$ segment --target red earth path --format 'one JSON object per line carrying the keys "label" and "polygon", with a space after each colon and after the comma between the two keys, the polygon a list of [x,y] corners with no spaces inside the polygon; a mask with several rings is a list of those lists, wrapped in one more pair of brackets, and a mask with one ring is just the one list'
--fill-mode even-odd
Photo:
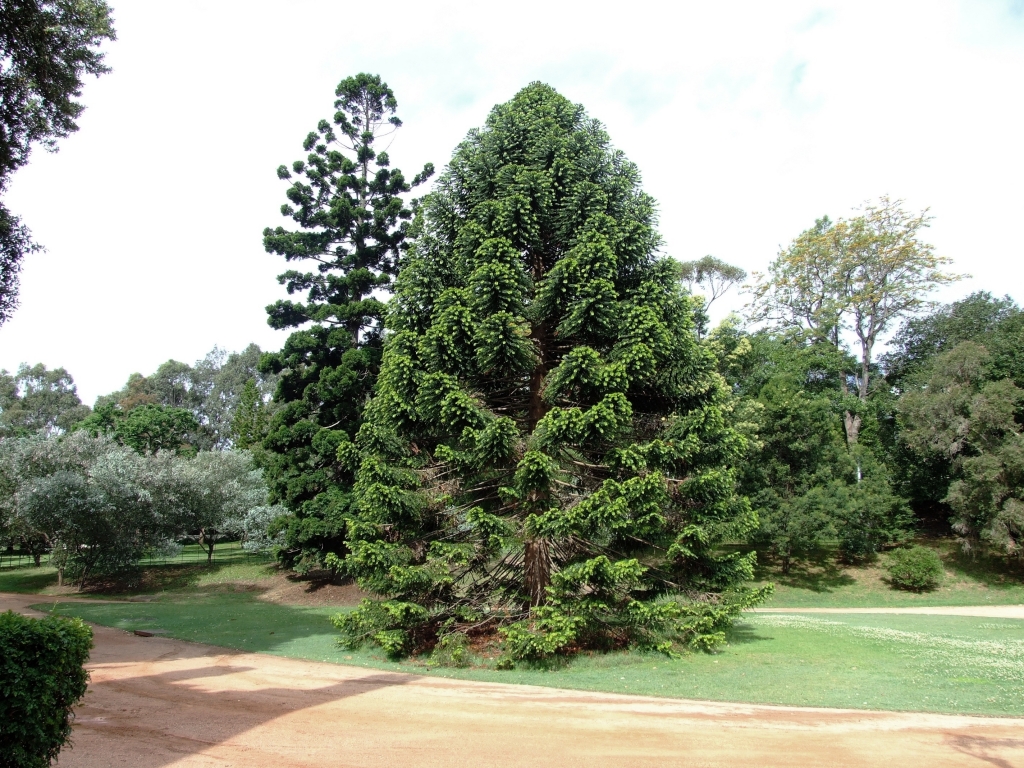
{"label": "red earth path", "polygon": [[[91,685],[74,723],[74,747],[60,754],[59,768],[127,766],[134,768],[192,767],[311,768],[350,766],[627,766],[896,766],[900,768],[960,766],[1024,768],[1024,719],[782,707],[666,699],[450,680],[242,653],[158,637],[141,638],[117,629],[95,627],[96,646],[90,661]],[[0,609],[27,610],[39,597],[0,594]]]}

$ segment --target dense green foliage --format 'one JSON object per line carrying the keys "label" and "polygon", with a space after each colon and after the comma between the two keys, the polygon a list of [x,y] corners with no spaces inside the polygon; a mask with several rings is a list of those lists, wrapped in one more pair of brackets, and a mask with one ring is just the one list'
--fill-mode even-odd
{"label": "dense green foliage", "polygon": [[[760,526],[749,539],[777,556],[786,574],[792,559],[837,542],[842,557],[852,561],[871,555],[884,545],[904,540],[911,519],[904,503],[892,490],[877,433],[877,415],[870,400],[865,407],[841,389],[842,378],[850,359],[828,341],[805,341],[801,334],[747,333],[732,319],[715,328],[707,342],[719,361],[720,369],[738,397],[733,409],[733,420],[752,437],[739,474],[740,490],[749,496],[760,517]],[[859,441],[851,446],[844,435],[843,414],[855,407],[863,422]]]}
{"label": "dense green foliage", "polygon": [[[12,174],[27,163],[33,147],[40,144],[51,150],[56,149],[56,141],[77,130],[76,120],[85,108],[79,101],[84,75],[99,75],[108,71],[99,48],[103,41],[115,39],[109,7],[103,0],[7,0],[0,5],[0,120],[0,195],[7,190]],[[16,306],[20,265],[25,255],[38,249],[21,220],[0,203],[0,325],[9,318]]]}
{"label": "dense green foliage", "polygon": [[886,568],[892,586],[901,589],[920,591],[933,589],[941,583],[944,573],[942,561],[933,549],[917,545],[895,550],[889,556]]}
{"label": "dense green foliage", "polygon": [[110,436],[118,442],[142,454],[169,451],[180,453],[195,453],[191,441],[199,428],[199,424],[188,410],[152,403],[144,403],[126,412],[111,404],[98,406],[89,416],[76,424],[74,428],[94,436]]}
{"label": "dense green foliage", "polygon": [[74,424],[89,414],[89,408],[81,403],[72,376],[63,368],[48,370],[42,363],[31,367],[23,364],[14,375],[0,369],[0,438],[10,436],[25,436],[41,431],[50,434],[70,429]]}
{"label": "dense green foliage", "polygon": [[280,553],[284,563],[302,570],[323,566],[326,554],[344,552],[345,520],[349,513],[351,477],[336,461],[337,449],[353,437],[361,422],[364,404],[374,385],[381,358],[383,304],[378,296],[390,289],[413,213],[401,197],[433,173],[429,164],[410,183],[374,143],[401,127],[394,93],[376,76],[361,74],[338,83],[333,120],[322,120],[303,142],[307,158],[279,168],[278,177],[291,182],[281,214],[293,221],[295,229],[269,228],[263,231],[265,249],[313,271],[289,270],[278,277],[290,295],[305,294],[304,301],[281,300],[267,308],[270,325],[278,329],[295,328],[280,352],[266,355],[260,369],[281,376],[274,397],[275,413],[269,425],[262,458],[273,498],[295,513],[283,522],[286,544]]}
{"label": "dense green foliage", "polygon": [[983,542],[1010,555],[1019,555],[1024,547],[1024,429],[1021,418],[1024,413],[1024,391],[1010,378],[1001,377],[997,362],[984,346],[972,341],[965,341],[936,356],[928,367],[929,375],[923,386],[906,393],[900,400],[901,439],[914,451],[923,455],[935,455],[949,462],[951,482],[942,501],[951,508],[953,528],[967,549]]}
{"label": "dense green foliage", "polygon": [[399,274],[376,396],[367,409],[355,451],[345,442],[337,453],[343,467],[358,468],[346,569],[366,588],[385,597],[337,620],[350,642],[373,641],[395,655],[435,645],[448,650],[456,633],[501,632],[507,662],[536,660],[586,647],[644,646],[669,651],[684,646],[713,647],[736,612],[762,597],[740,587],[752,572],[753,556],[723,552],[719,543],[746,535],[757,523],[746,500],[736,495],[732,464],[744,451],[745,439],[725,422],[727,392],[694,331],[692,301],[680,290],[675,262],[658,256],[654,201],[640,189],[639,172],[610,142],[601,125],[546,85],[534,84],[491,112],[486,125],[461,143],[432,195],[425,199],[416,237]]}
{"label": "dense green foliage", "polygon": [[71,731],[72,708],[85,694],[89,675],[84,667],[92,645],[92,630],[81,620],[52,616],[39,620],[8,611],[0,615],[0,760],[5,768],[47,768],[69,742]]}
{"label": "dense green foliage", "polygon": [[[273,408],[266,402],[276,386],[277,377],[259,372],[258,367],[262,352],[257,345],[251,344],[242,351],[229,353],[217,347],[192,366],[172,359],[162,364],[149,377],[134,372],[121,390],[97,398],[94,416],[79,425],[93,433],[104,432],[139,450],[169,449],[208,450],[233,447],[252,448],[264,437],[266,420]],[[246,410],[250,422],[243,445],[236,445],[237,437],[236,411],[241,407]]]}

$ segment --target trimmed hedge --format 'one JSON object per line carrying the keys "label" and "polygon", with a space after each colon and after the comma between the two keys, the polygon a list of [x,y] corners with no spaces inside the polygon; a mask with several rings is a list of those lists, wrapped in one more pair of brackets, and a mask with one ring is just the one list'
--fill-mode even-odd
{"label": "trimmed hedge", "polygon": [[86,693],[88,674],[84,668],[92,645],[92,630],[79,619],[70,619],[53,616],[34,619],[10,611],[0,614],[0,763],[3,768],[45,768],[56,758],[62,746],[68,743],[71,731],[72,708]]}
{"label": "trimmed hedge", "polygon": [[926,547],[916,545],[903,549],[899,549],[891,553],[886,567],[892,587],[913,591],[923,591],[933,589],[941,583],[944,575],[944,570],[941,560],[935,551]]}

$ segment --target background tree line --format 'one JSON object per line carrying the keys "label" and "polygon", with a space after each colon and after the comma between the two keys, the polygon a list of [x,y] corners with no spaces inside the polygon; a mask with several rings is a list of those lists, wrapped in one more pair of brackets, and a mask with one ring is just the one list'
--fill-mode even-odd
{"label": "background tree line", "polygon": [[93,577],[131,575],[144,555],[173,553],[188,539],[203,545],[212,561],[216,541],[240,537],[247,549],[270,549],[269,524],[286,510],[267,504],[267,490],[254,449],[258,452],[272,407],[267,401],[275,380],[257,371],[261,350],[252,344],[238,354],[216,349],[192,366],[169,359],[150,376],[132,374],[121,390],[98,398],[94,408],[81,404],[73,379],[66,370],[24,365],[14,374],[0,371],[0,545],[39,558],[48,553],[62,582],[67,576],[83,586]]}

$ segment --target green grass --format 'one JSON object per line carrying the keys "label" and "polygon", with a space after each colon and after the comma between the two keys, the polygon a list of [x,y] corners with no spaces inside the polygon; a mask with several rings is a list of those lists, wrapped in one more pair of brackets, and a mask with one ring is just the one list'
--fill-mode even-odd
{"label": "green grass", "polygon": [[676,661],[657,655],[623,653],[580,657],[553,670],[433,669],[413,660],[394,664],[370,649],[350,651],[337,647],[337,635],[327,620],[338,609],[283,606],[259,601],[249,594],[214,594],[185,601],[166,600],[153,603],[57,604],[57,611],[104,625],[132,629],[163,629],[168,636],[244,650],[312,660],[345,663],[375,668],[471,679],[645,695],[778,704],[1024,716],[1024,621],[935,616],[865,615],[817,617],[750,613],[730,632],[730,643],[720,654],[692,654]]}
{"label": "green grass", "polygon": [[[199,545],[185,545],[181,557],[165,561],[143,560],[140,582],[131,585],[115,582],[93,584],[83,597],[97,596],[102,597],[137,595],[152,595],[215,591],[236,584],[256,584],[269,581],[278,572],[271,556],[256,556],[246,553],[236,541],[216,545],[214,563],[208,566]],[[39,567],[28,565],[0,569],[0,592],[54,595],[78,594],[75,585],[57,588],[57,571],[46,562]]]}
{"label": "green grass", "polygon": [[776,587],[775,595],[766,607],[890,607],[1024,604],[1024,573],[1010,567],[1004,559],[979,556],[975,558],[964,556],[953,541],[932,539],[919,542],[937,550],[944,563],[945,578],[942,584],[932,591],[917,593],[893,589],[886,580],[885,553],[872,563],[856,566],[845,566],[837,563],[833,552],[823,552],[817,556],[793,563],[789,575],[784,573],[764,557],[758,569],[758,585],[771,581]]}

